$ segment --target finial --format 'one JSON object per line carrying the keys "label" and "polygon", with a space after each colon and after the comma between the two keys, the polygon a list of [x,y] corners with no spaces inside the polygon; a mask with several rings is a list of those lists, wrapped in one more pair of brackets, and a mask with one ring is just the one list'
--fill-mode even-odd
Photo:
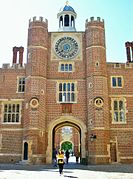
{"label": "finial", "polygon": [[70,2],[66,1],[66,5],[70,4],[68,3]]}

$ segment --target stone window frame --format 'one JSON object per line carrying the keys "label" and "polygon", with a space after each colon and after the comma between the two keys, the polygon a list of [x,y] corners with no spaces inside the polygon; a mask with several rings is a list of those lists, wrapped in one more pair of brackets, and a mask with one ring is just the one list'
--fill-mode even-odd
{"label": "stone window frame", "polygon": [[[73,62],[68,62],[64,61],[66,62],[59,62],[59,64],[58,71],[61,72],[74,72],[75,71],[74,64]],[[70,64],[72,68],[70,70]],[[62,66],[64,66],[64,71],[62,67]],[[68,66],[68,68],[65,67]]]}
{"label": "stone window frame", "polygon": [[[18,101],[13,100],[9,101],[4,101],[0,104],[2,104],[2,124],[21,124],[21,119],[22,113],[21,115],[22,109],[22,101]],[[8,121],[8,119],[9,115],[11,117],[10,120],[12,121]],[[17,111],[17,105],[19,105],[19,111]],[[6,104],[7,106],[7,111],[5,108]],[[18,115],[18,121],[15,121],[17,118]],[[7,120],[5,120],[6,118]],[[13,117],[14,116],[16,117]]]}
{"label": "stone window frame", "polygon": [[[114,88],[123,88],[124,84],[124,81],[123,76],[111,76],[111,87]],[[113,78],[117,79],[116,80],[116,86],[113,85]],[[121,87],[119,84],[119,79],[121,79]]]}
{"label": "stone window frame", "polygon": [[[56,95],[57,103],[77,103],[77,81],[69,80],[71,81],[66,81],[66,80],[64,81],[60,80],[62,81],[57,81],[56,87],[57,91],[57,97]],[[74,85],[74,89],[72,89],[73,83]],[[60,89],[61,87],[60,83],[61,85],[62,83],[62,89]],[[68,86],[70,83],[70,87]],[[74,97],[73,95],[74,93]],[[72,98],[73,96],[73,100]],[[69,88],[71,89],[68,89]]]}
{"label": "stone window frame", "polygon": [[[112,117],[112,124],[126,124],[127,123],[126,118],[126,113],[128,112],[126,108],[127,107],[126,98],[122,97],[117,97],[115,98],[111,98],[111,112],[110,110]],[[124,116],[124,120],[121,120],[120,117],[123,112]],[[118,120],[116,122],[115,118],[115,114],[119,115],[118,116]],[[120,110],[120,102],[122,102],[123,108],[122,106]],[[115,101],[115,105],[114,103]],[[116,110],[115,108],[116,106]]]}
{"label": "stone window frame", "polygon": [[120,69],[121,68],[121,64],[119,63],[115,63],[114,66],[114,68],[119,68]]}
{"label": "stone window frame", "polygon": [[125,68],[127,69],[131,69],[132,67],[132,63],[125,63]]}
{"label": "stone window frame", "polygon": [[[25,91],[25,85],[26,77],[24,76],[17,76],[17,93],[24,93]],[[25,80],[22,80],[23,79]],[[23,84],[23,82],[24,82],[24,83]]]}

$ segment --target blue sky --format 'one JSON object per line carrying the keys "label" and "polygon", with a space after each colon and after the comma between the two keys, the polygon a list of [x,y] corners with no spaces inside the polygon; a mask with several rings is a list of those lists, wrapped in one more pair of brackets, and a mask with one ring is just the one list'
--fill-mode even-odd
{"label": "blue sky", "polygon": [[[85,20],[93,16],[95,17],[101,17],[105,22],[106,45],[107,51],[107,62],[121,62],[126,63],[126,58],[125,41],[133,41],[133,0],[69,0],[69,5],[73,7],[77,13],[76,26],[77,31],[85,31]],[[65,0],[4,0],[0,6],[0,21],[1,25],[0,32],[0,68],[3,63],[12,63],[12,46],[25,46],[24,59],[25,63],[26,61],[27,35],[28,31],[28,25],[29,19],[35,16],[42,16],[47,19],[48,19],[49,31],[58,31],[58,26],[57,13],[59,12],[60,8],[65,6]]]}

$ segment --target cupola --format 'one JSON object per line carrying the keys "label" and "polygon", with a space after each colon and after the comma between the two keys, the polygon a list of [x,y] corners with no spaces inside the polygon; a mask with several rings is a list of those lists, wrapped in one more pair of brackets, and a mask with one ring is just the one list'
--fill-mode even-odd
{"label": "cupola", "polygon": [[59,31],[76,31],[75,24],[75,20],[77,15],[74,9],[70,6],[69,5],[67,0],[65,7],[61,9],[59,13],[58,12],[57,17],[59,20]]}

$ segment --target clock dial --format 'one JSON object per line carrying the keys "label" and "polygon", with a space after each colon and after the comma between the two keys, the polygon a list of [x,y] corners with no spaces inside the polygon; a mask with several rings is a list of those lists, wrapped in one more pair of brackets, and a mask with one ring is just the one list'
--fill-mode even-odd
{"label": "clock dial", "polygon": [[78,51],[78,44],[76,40],[71,37],[63,37],[59,39],[55,44],[55,51],[58,56],[59,57],[63,59],[71,59],[75,57],[77,55]]}

